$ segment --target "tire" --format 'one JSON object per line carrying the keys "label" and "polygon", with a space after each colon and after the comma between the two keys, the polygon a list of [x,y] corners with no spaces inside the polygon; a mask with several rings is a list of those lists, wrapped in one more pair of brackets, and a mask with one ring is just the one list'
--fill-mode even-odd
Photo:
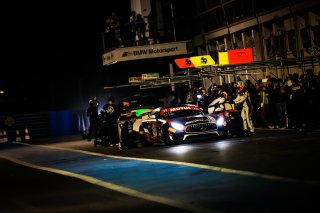
{"label": "tire", "polygon": [[228,130],[224,129],[220,129],[222,130],[218,130],[219,136],[221,138],[226,138],[228,135]]}

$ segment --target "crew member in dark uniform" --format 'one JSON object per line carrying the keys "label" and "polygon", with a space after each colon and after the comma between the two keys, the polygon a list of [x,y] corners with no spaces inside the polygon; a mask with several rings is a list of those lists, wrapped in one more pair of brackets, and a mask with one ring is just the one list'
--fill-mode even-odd
{"label": "crew member in dark uniform", "polygon": [[133,130],[133,125],[136,120],[136,116],[135,114],[131,114],[130,119],[125,121],[121,129],[121,141],[119,148],[121,150],[125,148],[132,148],[136,146],[135,141],[138,139],[139,133]]}
{"label": "crew member in dark uniform", "polygon": [[[108,140],[108,142],[110,146],[114,146],[118,143],[117,124],[118,123],[117,120],[119,116],[119,112],[118,108],[119,107],[114,104],[114,98],[115,97],[112,96],[108,97],[108,103],[104,105],[101,111],[102,117],[104,121],[103,123],[104,127],[103,126],[104,131],[103,132]],[[95,146],[97,145],[95,142]]]}
{"label": "crew member in dark uniform", "polygon": [[203,109],[205,113],[207,113],[208,107],[210,103],[210,97],[207,92],[206,88],[202,87],[200,87],[197,94],[197,105]]}
{"label": "crew member in dark uniform", "polygon": [[87,116],[89,117],[90,125],[89,123],[88,141],[91,141],[92,137],[94,137],[96,141],[97,140],[98,134],[98,112],[99,102],[96,97],[95,98],[89,101],[89,106],[87,109]]}
{"label": "crew member in dark uniform", "polygon": [[293,74],[291,78],[292,82],[292,85],[288,92],[289,93],[289,97],[292,105],[292,119],[293,127],[297,127],[296,128],[299,132],[304,131],[305,121],[305,94],[303,86],[301,82],[299,82],[299,76],[296,72],[295,74]]}

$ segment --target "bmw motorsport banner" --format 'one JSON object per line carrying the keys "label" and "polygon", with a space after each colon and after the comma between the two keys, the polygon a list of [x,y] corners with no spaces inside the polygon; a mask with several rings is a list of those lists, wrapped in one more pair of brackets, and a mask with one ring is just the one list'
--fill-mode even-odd
{"label": "bmw motorsport banner", "polygon": [[132,47],[120,48],[114,50],[103,54],[102,59],[103,57],[103,65],[108,65],[121,61],[128,61],[133,60],[153,58],[171,56],[176,55],[180,55],[189,54],[188,50],[187,45],[189,41],[183,41],[181,42],[175,42],[158,44],[139,46]]}

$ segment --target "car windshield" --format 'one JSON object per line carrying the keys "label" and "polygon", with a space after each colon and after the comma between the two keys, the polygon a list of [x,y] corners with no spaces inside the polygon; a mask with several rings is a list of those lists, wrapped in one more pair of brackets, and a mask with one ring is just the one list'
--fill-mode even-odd
{"label": "car windshield", "polygon": [[199,110],[179,110],[177,111],[173,111],[165,112],[162,116],[162,118],[167,119],[171,119],[181,117],[185,117],[199,115],[203,115],[203,112]]}

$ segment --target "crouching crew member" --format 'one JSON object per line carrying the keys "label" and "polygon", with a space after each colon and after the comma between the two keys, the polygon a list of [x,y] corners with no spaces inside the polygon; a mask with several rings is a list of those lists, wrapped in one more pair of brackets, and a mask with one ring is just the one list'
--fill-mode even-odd
{"label": "crouching crew member", "polygon": [[128,148],[132,148],[136,146],[136,145],[135,141],[138,139],[139,135],[139,133],[133,130],[133,125],[136,120],[136,116],[135,114],[131,114],[130,119],[124,122],[121,129],[121,142],[119,148],[120,149]]}

